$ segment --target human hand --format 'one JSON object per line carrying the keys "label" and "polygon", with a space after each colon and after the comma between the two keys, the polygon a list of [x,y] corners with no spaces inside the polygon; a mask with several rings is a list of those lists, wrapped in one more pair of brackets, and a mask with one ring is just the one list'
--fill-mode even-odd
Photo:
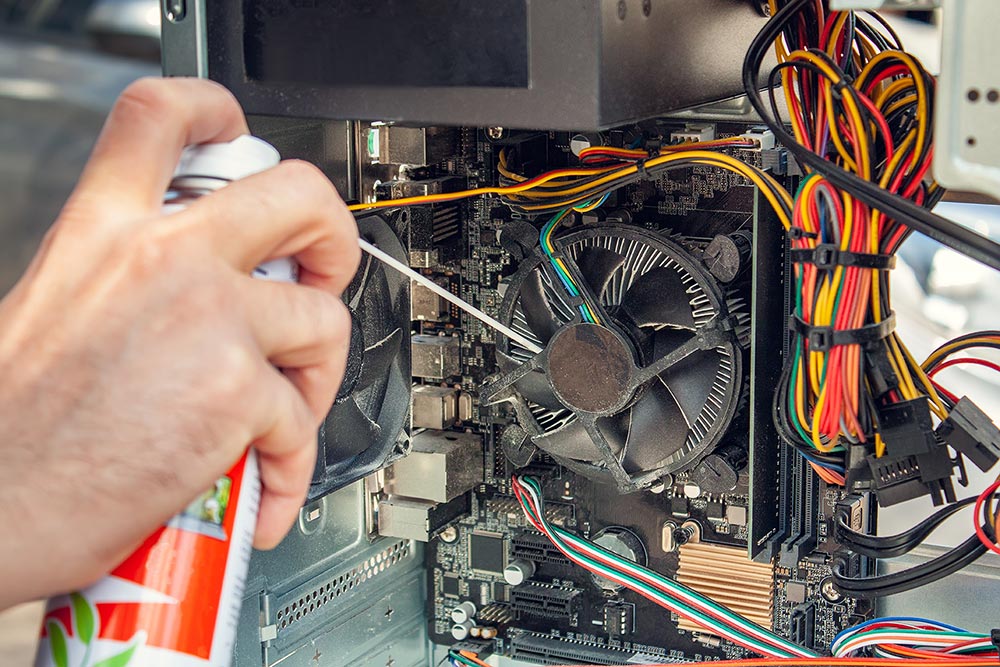
{"label": "human hand", "polygon": [[[304,500],[316,455],[316,430],[332,402],[344,371],[351,319],[339,297],[351,280],[360,258],[355,222],[330,182],[313,166],[294,160],[231,184],[173,215],[161,214],[162,200],[184,145],[228,141],[248,131],[240,106],[222,86],[194,79],[149,79],[133,84],[115,104],[81,179],[24,276],[0,304],[0,536],[0,607],[87,585],[111,569],[155,529],[226,472],[251,444],[259,454],[263,492],[254,546],[272,548],[286,534]],[[301,265],[299,285],[253,280],[249,272],[264,260],[293,255]]]}

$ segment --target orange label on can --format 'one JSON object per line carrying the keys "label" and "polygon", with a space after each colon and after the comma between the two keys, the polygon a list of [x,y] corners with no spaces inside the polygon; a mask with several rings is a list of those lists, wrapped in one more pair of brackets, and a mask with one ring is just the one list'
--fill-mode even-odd
{"label": "orange label on can", "polygon": [[223,477],[149,538],[110,574],[85,591],[50,600],[42,630],[43,636],[35,667],[124,667],[128,665],[229,665],[259,501],[259,480],[255,455],[250,451]]}

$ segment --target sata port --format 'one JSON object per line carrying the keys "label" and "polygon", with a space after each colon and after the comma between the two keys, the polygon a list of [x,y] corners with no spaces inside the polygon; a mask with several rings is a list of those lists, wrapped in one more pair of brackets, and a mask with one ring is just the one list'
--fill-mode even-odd
{"label": "sata port", "polygon": [[816,614],[815,603],[811,601],[795,607],[791,610],[789,622],[790,624],[790,639],[797,645],[811,648],[815,642],[815,618]]}
{"label": "sata port", "polygon": [[577,609],[577,599],[580,593],[580,589],[533,582],[527,582],[511,589],[511,606],[517,613],[550,618],[568,618],[574,615]]}

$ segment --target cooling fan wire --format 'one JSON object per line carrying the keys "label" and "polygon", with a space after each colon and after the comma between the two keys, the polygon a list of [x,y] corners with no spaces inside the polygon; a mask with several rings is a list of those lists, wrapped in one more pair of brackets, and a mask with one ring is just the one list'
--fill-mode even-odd
{"label": "cooling fan wire", "polygon": [[[555,248],[552,241],[554,230],[568,215],[570,209],[565,209],[557,213],[542,229],[540,235],[540,242],[543,250],[570,296],[577,298],[583,298],[580,291],[562,259],[555,256]],[[591,305],[585,301],[578,307],[584,322],[601,324]]]}

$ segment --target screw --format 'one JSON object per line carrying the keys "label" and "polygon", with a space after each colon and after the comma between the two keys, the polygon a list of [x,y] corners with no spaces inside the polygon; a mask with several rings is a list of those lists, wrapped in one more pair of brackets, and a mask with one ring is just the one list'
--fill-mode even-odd
{"label": "screw", "polygon": [[448,526],[441,532],[439,536],[442,541],[448,544],[452,544],[458,540],[458,533],[457,529],[453,526]]}
{"label": "screw", "polygon": [[825,599],[831,602],[839,602],[843,597],[839,591],[836,588],[832,579],[827,579],[822,582],[820,592]]}
{"label": "screw", "polygon": [[627,12],[627,7],[626,0],[619,0],[617,7],[617,12],[619,20],[625,20]]}
{"label": "screw", "polygon": [[643,0],[642,7],[643,14],[645,17],[649,17],[651,13],[652,7],[652,0]]}
{"label": "screw", "polygon": [[504,128],[498,126],[487,128],[486,133],[488,137],[493,140],[498,140],[502,138],[504,132]]}

